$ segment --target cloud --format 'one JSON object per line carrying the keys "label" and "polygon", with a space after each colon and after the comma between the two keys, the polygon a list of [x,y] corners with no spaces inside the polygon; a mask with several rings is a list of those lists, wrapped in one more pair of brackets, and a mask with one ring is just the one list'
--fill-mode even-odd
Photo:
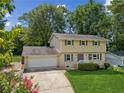
{"label": "cloud", "polygon": [[16,25],[18,26],[23,24],[21,22],[17,22]]}
{"label": "cloud", "polygon": [[9,22],[6,22],[5,26],[8,27],[12,25],[12,22],[8,21]]}
{"label": "cloud", "polygon": [[111,1],[113,0],[106,0],[105,6],[106,5],[111,5]]}
{"label": "cloud", "polygon": [[61,4],[57,5],[57,7],[66,7],[66,5],[64,4]]}
{"label": "cloud", "polygon": [[6,31],[10,31],[12,29],[13,23],[11,21],[7,21],[5,24],[5,29]]}
{"label": "cloud", "polygon": [[8,13],[6,13],[5,17],[7,18],[12,16]]}

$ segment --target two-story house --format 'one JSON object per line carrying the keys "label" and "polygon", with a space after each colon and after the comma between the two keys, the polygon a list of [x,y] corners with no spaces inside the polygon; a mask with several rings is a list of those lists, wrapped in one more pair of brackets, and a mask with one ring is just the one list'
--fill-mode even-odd
{"label": "two-story house", "polygon": [[65,69],[77,68],[77,65],[78,63],[93,62],[97,63],[101,65],[105,62],[106,44],[106,39],[104,38],[92,35],[85,35],[69,34],[65,34],[53,33],[49,41],[50,45],[50,47],[30,47],[28,46],[23,48],[23,52],[22,56],[24,57],[24,61],[26,68],[36,68],[34,69],[41,68],[60,68]]}

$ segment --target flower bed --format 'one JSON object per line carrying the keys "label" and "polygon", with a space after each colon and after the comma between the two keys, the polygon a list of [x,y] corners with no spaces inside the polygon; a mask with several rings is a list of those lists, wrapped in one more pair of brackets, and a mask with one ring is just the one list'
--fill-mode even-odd
{"label": "flower bed", "polygon": [[20,77],[19,75],[15,75],[15,73],[13,72],[8,72],[4,73],[0,73],[0,93],[40,93],[38,91],[39,87],[38,84],[35,84],[35,86],[32,82],[33,77],[27,78],[29,77]]}

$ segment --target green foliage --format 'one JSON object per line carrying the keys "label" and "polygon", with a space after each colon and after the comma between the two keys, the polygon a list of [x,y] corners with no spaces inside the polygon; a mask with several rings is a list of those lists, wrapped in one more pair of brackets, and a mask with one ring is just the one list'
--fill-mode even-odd
{"label": "green foliage", "polygon": [[0,23],[0,29],[4,29],[4,22],[2,22],[1,21],[3,21],[3,19],[6,13],[10,13],[11,15],[11,13],[15,7],[16,6],[12,5],[13,0],[0,0]]}
{"label": "green foliage", "polygon": [[71,13],[70,22],[70,23],[74,25],[72,26],[74,30],[75,33],[80,34],[87,34],[100,35],[106,37],[107,37],[107,34],[109,30],[110,32],[110,28],[111,22],[110,24],[110,19],[106,14],[105,9],[104,11],[104,6],[95,2],[96,1],[90,0],[88,4],[80,6],[79,5],[73,13]]}
{"label": "green foliage", "polygon": [[18,56],[14,55],[13,58],[12,62],[21,62],[22,57],[20,56]]}
{"label": "green foliage", "polygon": [[98,70],[99,69],[99,65],[94,63],[84,63],[82,64],[78,64],[78,69],[84,71],[91,71]]}
{"label": "green foliage", "polygon": [[2,30],[0,30],[0,36],[1,40],[0,44],[1,42],[0,47],[0,67],[8,65],[12,62],[12,58],[13,56],[12,51],[14,47],[14,43],[13,42],[16,37],[17,36],[18,36],[20,30],[18,29],[8,32],[6,32]]}
{"label": "green foliage", "polygon": [[[38,90],[38,86],[39,88],[38,84],[33,84],[31,80],[34,79],[32,77],[28,78],[27,77],[25,78],[20,77],[22,76],[17,75],[16,76],[14,72],[8,72],[6,73],[0,73],[0,93],[39,93]],[[34,91],[36,92],[33,92]]]}
{"label": "green foliage", "polygon": [[24,15],[19,18],[22,22],[26,23],[27,21],[29,28],[29,30],[28,28],[26,32],[25,30],[25,36],[24,40],[26,45],[43,45],[47,46],[48,44],[49,39],[51,35],[53,32],[62,33],[64,32],[65,26],[66,25],[65,22],[64,15],[67,11],[67,9],[63,7],[57,7],[53,5],[41,5],[37,7],[30,12],[29,13],[25,13]]}
{"label": "green foliage", "polygon": [[24,35],[26,28],[20,27],[22,26],[18,26],[16,27],[15,27],[11,30],[18,30],[16,29],[20,30],[20,32],[16,38],[14,39],[14,43],[15,47],[13,51],[13,55],[21,55],[22,54],[22,50],[24,45],[23,38],[25,34]]}
{"label": "green foliage", "polygon": [[108,63],[104,63],[105,70],[106,69],[108,69],[111,65]]}
{"label": "green foliage", "polygon": [[[13,80],[19,81],[19,77],[15,76],[14,73],[8,72],[10,73],[0,73],[0,93],[11,93],[13,90],[13,86],[11,86],[12,79]],[[21,79],[20,78],[20,80],[21,80]]]}
{"label": "green foliage", "polygon": [[124,50],[124,33],[118,33],[118,36],[117,34],[115,39],[114,37],[115,41],[114,39],[114,44],[116,45],[116,49],[120,51],[123,50]]}
{"label": "green foliage", "polygon": [[124,11],[123,13],[124,7],[124,0],[113,0],[110,6],[108,6],[108,8],[112,13],[111,19],[112,25],[112,35],[113,39],[112,37],[112,43],[115,49],[120,50],[124,50],[123,46],[124,48],[123,44],[124,40],[123,41],[124,35]]}

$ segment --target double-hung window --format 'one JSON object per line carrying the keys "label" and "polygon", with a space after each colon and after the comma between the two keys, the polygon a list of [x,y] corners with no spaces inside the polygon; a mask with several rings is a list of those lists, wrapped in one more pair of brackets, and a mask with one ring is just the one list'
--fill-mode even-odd
{"label": "double-hung window", "polygon": [[100,46],[100,41],[93,41],[93,46]]}
{"label": "double-hung window", "polygon": [[90,59],[88,60],[92,60],[92,54],[89,54],[88,58]]}
{"label": "double-hung window", "polygon": [[74,45],[74,40],[65,40],[65,45]]}
{"label": "double-hung window", "polygon": [[88,58],[90,59],[88,60],[102,60],[102,54],[97,54],[93,53],[95,54],[89,54]]}
{"label": "double-hung window", "polygon": [[84,41],[80,40],[80,46],[84,46],[87,45],[87,41]]}
{"label": "double-hung window", "polygon": [[73,61],[73,54],[65,54],[64,58],[65,62],[68,61]]}
{"label": "double-hung window", "polygon": [[98,60],[99,58],[99,54],[93,54],[93,60]]}

